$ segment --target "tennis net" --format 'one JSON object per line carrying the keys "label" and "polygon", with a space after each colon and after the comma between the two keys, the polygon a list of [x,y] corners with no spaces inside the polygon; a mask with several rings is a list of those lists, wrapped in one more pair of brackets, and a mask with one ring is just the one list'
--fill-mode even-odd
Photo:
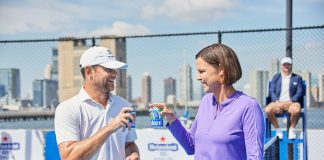
{"label": "tennis net", "polygon": [[267,142],[264,146],[264,160],[279,160],[279,139],[276,135],[275,137],[273,137],[267,141]]}

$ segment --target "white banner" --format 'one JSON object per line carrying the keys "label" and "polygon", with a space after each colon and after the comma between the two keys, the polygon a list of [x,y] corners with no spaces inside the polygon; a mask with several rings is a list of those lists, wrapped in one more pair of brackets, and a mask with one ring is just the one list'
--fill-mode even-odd
{"label": "white banner", "polygon": [[136,140],[136,144],[138,145],[141,157],[141,160],[180,160],[178,159],[192,160],[194,159],[194,155],[190,156],[186,154],[186,153],[182,147],[176,140],[170,132],[169,130],[165,129],[155,129],[150,128],[146,129],[136,129],[138,139]]}
{"label": "white banner", "polygon": [[44,137],[43,133],[39,130],[24,130],[20,129],[14,130],[4,130],[0,129],[0,139],[1,137],[0,146],[0,160],[43,160],[44,158]]}

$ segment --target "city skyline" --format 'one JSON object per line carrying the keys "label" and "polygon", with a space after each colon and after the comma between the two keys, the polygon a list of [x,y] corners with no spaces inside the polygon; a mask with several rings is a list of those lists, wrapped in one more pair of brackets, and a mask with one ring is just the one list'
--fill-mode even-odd
{"label": "city skyline", "polygon": [[[244,92],[255,98],[259,101],[261,105],[265,103],[263,101],[267,93],[268,81],[271,80],[269,73],[273,68],[277,68],[281,64],[275,63],[271,63],[268,71],[257,70],[251,71],[249,83],[244,85],[248,85],[251,87],[243,89]],[[314,101],[317,102],[322,102],[321,97],[323,93],[321,86],[324,86],[323,80],[318,80],[316,86],[312,83],[313,79],[318,79],[323,78],[323,74],[319,74],[318,77],[310,72],[304,71],[293,71],[302,76],[306,82],[307,88],[306,93],[307,105],[308,107],[312,105]],[[33,82],[33,94],[31,98],[33,99],[33,103],[35,106],[37,101],[46,106],[51,106],[51,103],[55,103],[52,101],[46,100],[55,98],[55,94],[53,98],[41,97],[45,95],[42,95],[35,92],[43,92],[51,95],[55,87],[51,84],[55,80],[46,79],[46,75],[49,71],[45,70],[44,75],[45,79],[37,80],[36,78]],[[190,73],[191,67],[189,64],[182,64],[180,70],[178,79],[171,77],[165,77],[163,83],[165,84],[167,79],[172,81],[168,83],[173,83],[174,91],[176,100],[180,105],[187,105],[183,102],[181,102],[181,95],[186,94],[181,92],[181,84],[179,84],[179,88],[175,87],[176,85],[175,81],[183,81],[188,82],[193,77]],[[144,106],[152,102],[152,82],[155,79],[151,77],[149,73],[144,72],[142,79],[142,94],[139,98],[138,96],[128,95],[129,96],[134,97],[134,99],[130,99],[130,101],[140,98],[144,101]],[[199,95],[199,90],[195,89],[197,87],[193,86],[188,88],[191,89],[191,96],[195,96]],[[164,100],[161,102],[166,102],[166,94],[164,89],[163,93],[163,97],[159,97]],[[194,101],[194,99],[198,99],[201,97],[193,97],[186,102]],[[318,95],[314,93],[313,88],[318,88]],[[187,75],[189,80],[181,80],[181,78],[187,77]],[[279,59],[273,59],[272,62],[277,62]],[[126,82],[133,84],[131,79]],[[0,68],[0,70],[13,70],[11,69],[6,69]],[[13,69],[18,73],[19,73],[19,69]],[[51,89],[46,89],[48,84]],[[127,74],[127,77],[131,77],[131,74]],[[44,68],[48,69],[48,65]],[[44,87],[44,89],[40,89],[40,87]],[[130,91],[134,89],[131,87]],[[52,77],[51,75],[47,75],[47,76]],[[5,78],[7,76],[1,76]],[[182,85],[186,87],[186,84]],[[187,90],[186,88],[182,90]],[[40,101],[45,101],[41,103]],[[57,105],[57,101],[55,102]],[[20,90],[20,88],[17,89]],[[13,91],[16,92],[16,90]]]}

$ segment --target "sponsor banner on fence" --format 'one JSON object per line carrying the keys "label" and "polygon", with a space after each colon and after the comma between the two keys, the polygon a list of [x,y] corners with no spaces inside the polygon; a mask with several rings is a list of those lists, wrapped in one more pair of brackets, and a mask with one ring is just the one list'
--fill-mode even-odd
{"label": "sponsor banner on fence", "polygon": [[176,140],[172,135],[169,130],[165,129],[154,129],[148,128],[150,129],[138,129],[136,130],[138,139],[137,138],[136,142],[139,148],[141,156],[141,160],[180,160],[178,159],[193,160],[194,158],[193,154],[192,156],[187,155],[183,148],[182,147]]}
{"label": "sponsor banner on fence", "polygon": [[0,139],[1,137],[0,146],[0,159],[3,160],[40,160],[44,159],[44,151],[43,147],[44,143],[44,137],[43,133],[39,130],[4,130],[0,129]]}

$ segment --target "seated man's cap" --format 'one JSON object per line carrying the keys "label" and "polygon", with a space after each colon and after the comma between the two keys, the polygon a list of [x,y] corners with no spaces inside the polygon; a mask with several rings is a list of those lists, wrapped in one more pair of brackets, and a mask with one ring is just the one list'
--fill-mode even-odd
{"label": "seated man's cap", "polygon": [[292,64],[292,59],[289,57],[285,57],[281,60],[281,64],[286,64],[284,63]]}
{"label": "seated man's cap", "polygon": [[94,46],[86,50],[82,55],[80,59],[80,68],[83,68],[87,66],[100,65],[106,68],[113,69],[127,69],[127,64],[116,60],[116,58],[114,57],[109,49],[104,47],[98,47]]}

